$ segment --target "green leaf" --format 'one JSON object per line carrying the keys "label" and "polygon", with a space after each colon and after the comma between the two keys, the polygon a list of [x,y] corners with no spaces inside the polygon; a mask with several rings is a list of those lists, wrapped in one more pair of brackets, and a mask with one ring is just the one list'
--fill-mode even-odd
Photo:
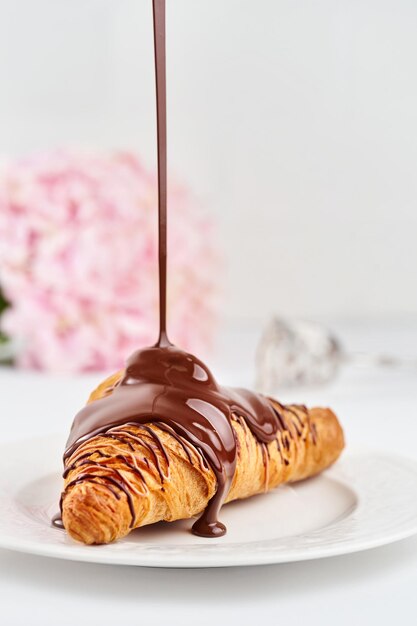
{"label": "green leaf", "polygon": [[[4,311],[10,306],[9,302],[6,300],[0,286],[0,317]],[[5,343],[8,339],[8,337],[0,330],[0,343]]]}

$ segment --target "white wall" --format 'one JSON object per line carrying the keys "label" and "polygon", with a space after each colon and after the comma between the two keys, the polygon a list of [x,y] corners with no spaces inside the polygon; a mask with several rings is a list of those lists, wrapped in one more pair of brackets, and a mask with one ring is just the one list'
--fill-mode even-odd
{"label": "white wall", "polygon": [[[226,313],[248,317],[262,317],[270,311],[309,316],[325,314],[359,315],[417,313],[417,174],[417,3],[413,0],[168,0],[169,106],[170,166],[193,186],[209,209],[218,215],[230,265]],[[152,165],[155,161],[154,81],[150,0],[0,0],[0,151],[16,153],[58,145],[129,146],[139,149]]]}

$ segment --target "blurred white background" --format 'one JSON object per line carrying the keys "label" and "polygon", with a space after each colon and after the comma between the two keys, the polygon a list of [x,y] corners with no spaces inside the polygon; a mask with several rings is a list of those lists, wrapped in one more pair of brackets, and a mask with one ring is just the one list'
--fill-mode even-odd
{"label": "blurred white background", "polygon": [[[263,319],[272,311],[288,315],[385,317],[417,313],[416,269],[417,265],[417,178],[414,171],[417,154],[417,4],[411,0],[186,0],[168,1],[169,158],[171,171],[190,184],[209,211],[217,214],[229,266],[226,288],[226,314],[231,317]],[[152,166],[156,162],[151,1],[143,0],[0,0],[0,152],[16,154],[58,146],[127,147],[138,149]]]}
{"label": "blurred white background", "polygon": [[[169,165],[172,173],[189,184],[219,224],[228,270],[225,280],[225,318],[241,320],[220,342],[220,350],[210,363],[220,382],[253,386],[256,335],[271,313],[330,320],[332,328],[350,352],[386,353],[415,359],[417,340],[417,175],[417,2],[413,0],[168,0]],[[80,615],[104,626],[139,616],[153,623],[188,624],[198,615],[201,624],[229,618],[242,625],[277,615],[289,626],[298,623],[301,606],[308,606],[310,625],[366,623],[388,626],[406,614],[416,624],[417,544],[414,539],[360,555],[247,570],[203,572],[110,569],[0,551],[0,586],[6,624],[74,624]],[[151,167],[157,165],[151,0],[0,0],[0,154],[17,155],[58,147],[129,148],[139,151]],[[284,391],[281,400],[333,406],[345,427],[349,451],[358,444],[415,458],[417,386],[414,367],[380,368],[346,363],[332,385]],[[60,377],[0,367],[0,415],[5,415],[0,442],[67,431],[74,415],[98,381],[97,376]]]}

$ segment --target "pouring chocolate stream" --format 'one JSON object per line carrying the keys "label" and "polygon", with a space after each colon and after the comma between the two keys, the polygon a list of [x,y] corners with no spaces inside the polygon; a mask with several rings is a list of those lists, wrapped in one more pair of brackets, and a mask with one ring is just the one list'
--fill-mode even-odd
{"label": "pouring chocolate stream", "polygon": [[[214,537],[224,535],[227,529],[218,519],[219,512],[231,486],[236,466],[237,452],[232,420],[236,417],[244,420],[258,440],[266,444],[276,439],[279,431],[288,430],[284,415],[265,397],[245,390],[220,387],[204,362],[173,345],[168,338],[166,302],[167,284],[167,165],[165,0],[153,0],[153,11],[157,114],[159,285],[159,337],[155,346],[138,350],[128,359],[126,369],[122,378],[106,397],[92,402],[79,412],[74,420],[64,456],[66,474],[71,467],[70,457],[83,442],[97,435],[115,437],[114,428],[129,423],[145,425],[152,422],[172,433],[185,447],[190,444],[198,450],[205,462],[211,466],[217,478],[217,489],[202,515],[194,524],[192,529],[195,534],[206,537]],[[116,493],[118,486],[129,497],[124,486],[114,477],[108,487]],[[168,465],[168,456],[161,441],[157,444]]]}

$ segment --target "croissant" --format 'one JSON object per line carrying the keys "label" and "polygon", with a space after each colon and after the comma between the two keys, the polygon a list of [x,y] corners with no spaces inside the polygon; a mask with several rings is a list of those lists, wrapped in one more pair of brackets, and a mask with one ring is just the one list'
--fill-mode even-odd
{"label": "croissant", "polygon": [[[157,522],[190,518],[204,511],[217,489],[216,474],[199,449],[166,425],[150,421],[146,424],[129,423],[117,425],[82,442],[65,460],[64,487],[61,499],[62,522],[66,530],[73,538],[86,544],[100,544],[112,542],[127,535],[132,529]],[[256,438],[242,417],[233,414],[231,422],[236,441],[237,459],[233,479],[225,502],[247,497],[267,491],[283,483],[294,482],[317,474],[332,464],[339,456],[344,446],[343,432],[336,416],[330,409],[320,408],[308,409],[302,405],[283,405],[272,399],[268,400],[279,412],[286,427],[277,432],[275,439],[266,444]],[[88,402],[93,402],[109,394],[121,378],[122,372],[104,381],[91,395]]]}

